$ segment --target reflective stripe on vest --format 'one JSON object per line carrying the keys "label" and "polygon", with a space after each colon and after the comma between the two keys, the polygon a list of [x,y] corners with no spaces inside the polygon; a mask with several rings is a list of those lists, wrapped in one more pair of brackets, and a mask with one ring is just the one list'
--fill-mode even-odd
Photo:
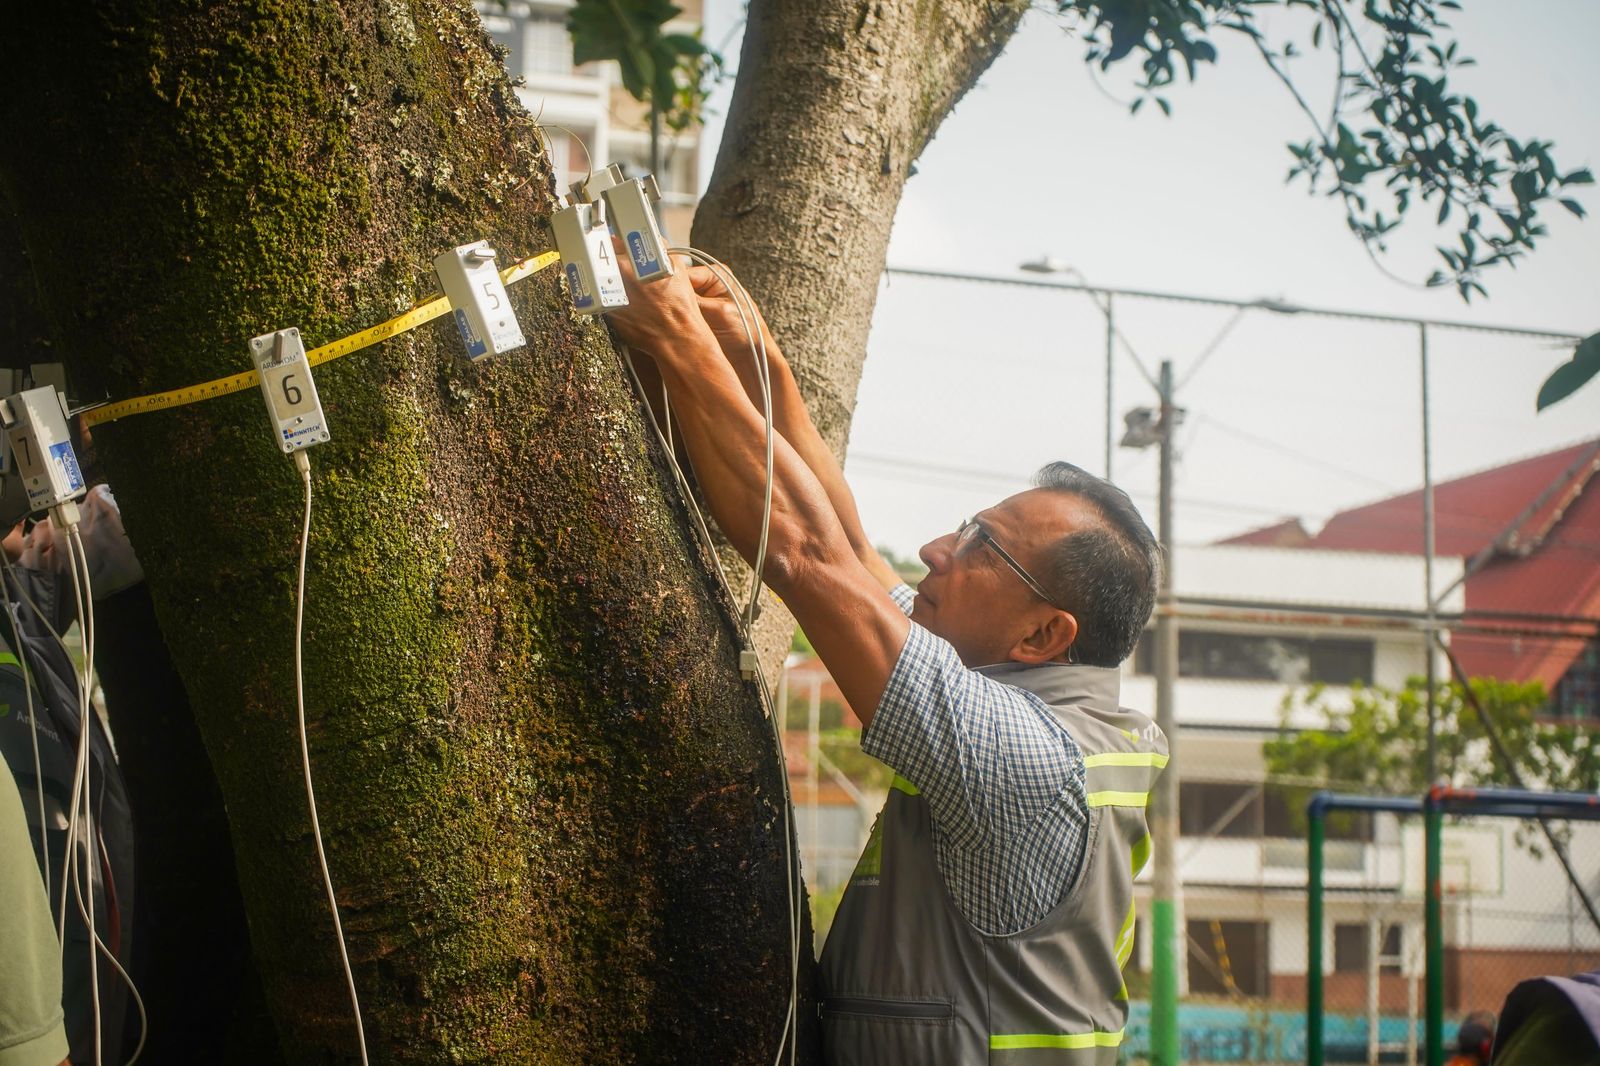
{"label": "reflective stripe on vest", "polygon": [[1107,790],[1087,793],[1087,805],[1091,808],[1111,806],[1120,807],[1147,808],[1149,800],[1149,792],[1140,792]]}
{"label": "reflective stripe on vest", "polygon": [[1166,753],[1152,752],[1105,752],[1085,756],[1084,765],[1086,769],[1102,767],[1151,767],[1157,769],[1166,767],[1170,758]]}
{"label": "reflective stripe on vest", "polygon": [[992,1034],[989,1041],[991,1050],[1062,1049],[1081,1049],[1119,1046],[1123,1041],[1125,1029],[1112,1032],[1097,1032],[1066,1034]]}

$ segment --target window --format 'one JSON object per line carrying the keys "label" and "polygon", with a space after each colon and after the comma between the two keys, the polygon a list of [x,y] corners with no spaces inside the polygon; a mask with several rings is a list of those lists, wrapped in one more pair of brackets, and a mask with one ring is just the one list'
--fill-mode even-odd
{"label": "window", "polygon": [[573,69],[573,45],[567,30],[565,15],[553,12],[535,11],[528,16],[526,30],[528,72],[570,74]]}
{"label": "window", "polygon": [[[1263,790],[1262,836],[1270,838],[1305,839],[1307,832],[1306,804],[1310,794],[1308,791],[1269,784]],[[1354,811],[1330,811],[1325,822],[1324,831],[1326,841],[1374,842],[1374,821],[1371,813]]]}
{"label": "window", "polygon": [[1179,780],[1179,810],[1180,836],[1212,836],[1224,838],[1252,838],[1261,836],[1261,787],[1257,785]]}
{"label": "window", "polygon": [[[1370,640],[1293,637],[1183,629],[1179,636],[1179,677],[1271,681],[1286,684],[1320,683],[1343,685],[1372,682],[1374,647]],[[1154,631],[1145,632],[1135,653],[1135,673],[1149,675],[1154,669]]]}
{"label": "window", "polygon": [[1591,641],[1583,649],[1557,684],[1550,698],[1548,714],[1565,719],[1600,719],[1600,642]]}
{"label": "window", "polygon": [[[1180,834],[1186,836],[1243,839],[1265,838],[1304,839],[1306,834],[1305,804],[1308,793],[1271,784],[1182,780],[1179,784],[1179,810]],[[1372,817],[1365,812],[1331,812],[1325,824],[1325,839],[1371,843],[1374,838]]]}
{"label": "window", "polygon": [[1271,991],[1268,961],[1269,924],[1263,921],[1233,921],[1192,919],[1187,922],[1189,983],[1191,993],[1198,996],[1244,997],[1265,997]]}
{"label": "window", "polygon": [[[1368,950],[1368,926],[1364,923],[1337,923],[1334,927],[1334,971],[1341,973],[1366,973],[1369,967]],[[1397,974],[1401,972],[1400,961],[1402,950],[1402,927],[1398,924],[1390,923],[1384,926],[1380,947],[1379,964],[1380,973]]]}

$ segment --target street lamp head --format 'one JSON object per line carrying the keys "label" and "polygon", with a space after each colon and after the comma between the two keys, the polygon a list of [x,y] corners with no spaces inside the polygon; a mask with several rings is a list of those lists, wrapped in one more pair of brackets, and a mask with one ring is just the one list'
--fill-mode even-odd
{"label": "street lamp head", "polygon": [[1072,267],[1060,260],[1046,254],[1038,259],[1025,262],[1018,265],[1020,270],[1042,274],[1050,274],[1065,273],[1071,271]]}
{"label": "street lamp head", "polygon": [[1151,408],[1137,408],[1127,412],[1124,417],[1126,427],[1125,432],[1119,443],[1121,447],[1140,450],[1153,446],[1161,442],[1160,414],[1158,410]]}

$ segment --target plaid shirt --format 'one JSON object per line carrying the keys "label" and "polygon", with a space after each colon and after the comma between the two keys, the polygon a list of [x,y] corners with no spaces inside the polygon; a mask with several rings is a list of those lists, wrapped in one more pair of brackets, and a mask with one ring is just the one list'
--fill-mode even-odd
{"label": "plaid shirt", "polygon": [[[1044,919],[1075,883],[1085,856],[1088,817],[1083,756],[1079,747],[1050,707],[1030,692],[992,680],[964,666],[951,645],[914,623],[872,720],[861,736],[862,749],[895,769],[925,796],[932,814],[935,860],[952,898],[966,919],[982,934],[1008,936]],[[891,595],[909,615],[915,593],[902,584]]]}

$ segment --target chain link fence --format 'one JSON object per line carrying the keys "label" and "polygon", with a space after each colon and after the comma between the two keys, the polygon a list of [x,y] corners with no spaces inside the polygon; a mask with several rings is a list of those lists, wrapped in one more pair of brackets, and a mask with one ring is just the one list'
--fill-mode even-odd
{"label": "chain link fence", "polygon": [[[1247,848],[1256,850],[1260,873],[1255,884],[1209,885],[1194,879],[1185,886],[1186,988],[1179,1014],[1183,1063],[1304,1063],[1307,1059],[1307,941],[1306,849],[1303,839],[1254,837],[1241,840],[1228,858],[1243,867]],[[1325,921],[1323,934],[1324,1056],[1328,1063],[1425,1063],[1425,972],[1423,831],[1420,816],[1346,814],[1332,817],[1325,852]],[[1464,1018],[1479,1012],[1497,1013],[1507,993],[1522,979],[1600,968],[1600,932],[1536,824],[1516,818],[1446,818],[1443,839],[1441,886],[1444,923],[1444,1028],[1447,1053],[1455,1051],[1455,1034]],[[1551,823],[1570,855],[1580,885],[1592,895],[1600,883],[1600,825]],[[1134,1001],[1123,1057],[1128,1063],[1148,1062],[1147,947],[1136,948],[1129,985]]]}

